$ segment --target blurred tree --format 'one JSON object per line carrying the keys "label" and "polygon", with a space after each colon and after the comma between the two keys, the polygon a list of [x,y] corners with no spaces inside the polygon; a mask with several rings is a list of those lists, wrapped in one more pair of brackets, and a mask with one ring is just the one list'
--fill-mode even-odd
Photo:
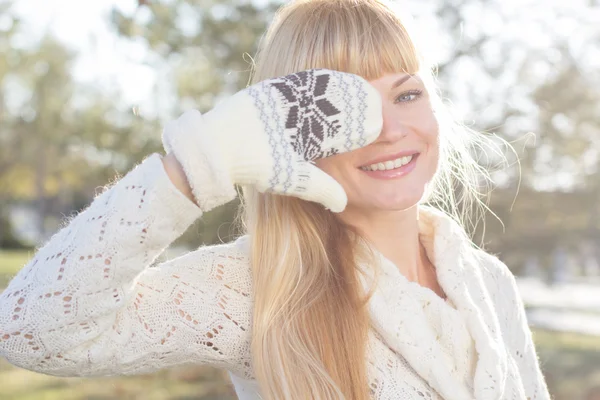
{"label": "blurred tree", "polygon": [[[50,36],[46,36],[39,42],[27,46],[17,45],[19,22],[6,5],[1,16],[5,19],[0,32],[0,69],[0,197],[3,208],[11,204],[31,205],[37,217],[35,228],[40,239],[56,229],[57,218],[50,225],[48,216],[68,212],[77,206],[77,199],[86,198],[79,206],[88,203],[96,188],[114,176],[115,170],[124,172],[144,155],[159,148],[159,136],[154,121],[142,120],[130,112],[118,109],[106,94],[74,82],[70,70],[76,55]],[[3,221],[3,234],[9,236],[8,221]],[[0,214],[6,218],[8,213],[5,209]]]}
{"label": "blurred tree", "polygon": [[[514,144],[520,159],[520,166],[509,153],[511,167],[494,175],[500,183],[500,188],[492,197],[491,207],[503,219],[504,227],[491,217],[486,225],[486,240],[490,249],[514,260],[513,266],[521,265],[532,254],[542,257],[558,245],[575,252],[581,241],[600,242],[600,181],[598,172],[600,151],[600,76],[597,66],[600,31],[596,28],[600,9],[597,2],[575,1],[567,4],[557,3],[552,7],[541,7],[535,2],[516,5],[494,0],[452,0],[448,1],[420,2],[412,1],[421,24],[436,26],[442,34],[432,35],[435,39],[434,47],[443,49],[434,54],[440,66],[439,80],[449,98],[470,126],[483,131],[495,133]],[[492,166],[498,161],[493,157],[485,156],[480,160]],[[428,20],[432,14],[438,15],[435,20]]]}
{"label": "blurred tree", "polygon": [[[417,20],[439,27],[441,35],[434,36],[445,50],[436,54],[441,82],[449,97],[468,119],[477,114],[474,127],[496,132],[508,140],[517,140],[530,131],[536,132],[538,141],[526,143],[521,165],[524,189],[517,202],[535,204],[558,190],[572,192],[573,212],[589,213],[587,233],[598,239],[598,210],[578,207],[590,195],[596,205],[600,191],[597,173],[599,148],[598,133],[599,76],[593,60],[594,45],[600,38],[593,28],[598,9],[597,3],[583,3],[576,7],[547,8],[535,14],[524,8],[515,10],[496,0],[454,0],[410,3],[411,11],[417,10]],[[75,202],[85,206],[97,186],[114,175],[114,170],[124,171],[151,151],[159,149],[156,120],[137,117],[129,111],[118,110],[111,100],[119,93],[101,93],[73,83],[69,70],[76,55],[49,36],[33,47],[13,46],[20,22],[10,11],[10,2],[0,2],[0,81],[0,110],[3,128],[0,134],[0,194],[3,206],[11,201],[35,202],[38,215],[38,230],[43,233],[47,215],[71,208]],[[251,54],[279,2],[189,0],[163,1],[143,2],[131,16],[114,10],[111,20],[121,36],[146,43],[151,51],[147,61],[160,70],[171,72],[172,109],[167,111],[171,117],[188,108],[210,109],[218,97],[245,86],[248,80]],[[207,216],[194,233],[202,232],[202,241],[214,241],[223,219],[231,221],[231,206]],[[495,203],[495,210],[503,210],[508,235],[519,237],[526,232],[510,230],[513,219],[522,219],[517,208],[511,215],[512,197],[502,194]],[[532,223],[543,226],[549,217],[542,209],[525,207]],[[513,167],[504,183],[505,190],[515,190],[519,177],[517,169]],[[565,212],[561,217],[563,230],[570,225],[566,219],[582,220]],[[550,231],[555,242],[574,232]],[[490,239],[497,242],[501,231],[492,229]],[[436,21],[423,19],[432,15],[437,15]]]}
{"label": "blurred tree", "polygon": [[[440,66],[440,81],[448,97],[458,108],[465,119],[478,129],[494,132],[511,141],[520,140],[529,132],[534,132],[538,140],[530,140],[524,145],[527,151],[522,160],[523,184],[539,190],[571,189],[589,179],[597,170],[600,143],[597,139],[600,128],[597,117],[599,103],[600,77],[594,60],[600,35],[596,27],[600,7],[592,3],[577,0],[577,7],[573,4],[537,9],[537,3],[524,4],[517,7],[495,0],[454,0],[430,2],[427,7],[417,7],[423,19],[435,11],[442,35],[436,37],[436,44],[444,50],[435,55]],[[514,169],[510,182],[516,185],[518,174]]]}
{"label": "blurred tree", "polygon": [[[582,56],[599,40],[593,16],[598,4],[582,3],[577,8],[559,7],[533,12],[534,5],[525,5],[515,8],[497,0],[463,0],[420,2],[412,0],[406,3],[419,26],[432,26],[437,32],[427,32],[423,44],[432,48],[432,56],[439,66],[439,80],[447,96],[456,106],[458,112],[468,120],[477,118],[471,125],[480,130],[492,132],[516,144],[521,159],[521,168],[511,159],[513,166],[498,175],[502,189],[494,203],[494,209],[504,216],[506,235],[522,243],[532,239],[530,231],[510,229],[511,221],[522,217],[510,212],[519,183],[532,190],[523,190],[517,201],[524,204],[535,203],[538,196],[551,196],[555,190],[568,190],[575,193],[573,200],[598,194],[596,174],[599,148],[598,103],[599,79]],[[250,54],[254,54],[260,37],[280,1],[271,2],[191,0],[143,2],[134,13],[128,14],[113,10],[112,21],[119,34],[132,40],[143,40],[151,51],[148,63],[172,71],[174,106],[168,113],[174,115],[188,108],[210,109],[219,96],[232,92],[246,85],[248,78]],[[210,215],[199,230],[210,240],[215,238],[216,226],[233,218],[221,210],[211,223]],[[502,225],[492,223],[488,228],[487,241],[500,244],[493,249],[502,251]],[[526,208],[533,225],[546,226],[547,215],[544,207]],[[554,243],[565,239],[565,231],[550,230]],[[493,166],[498,160],[483,157],[481,161]],[[588,210],[577,207],[571,211],[585,214]],[[597,216],[593,228],[590,224],[587,230],[597,232]],[[574,27],[581,28],[578,35],[572,35]],[[538,139],[532,141],[529,132],[534,132]]]}
{"label": "blurred tree", "polygon": [[173,90],[177,100],[170,111],[174,115],[178,114],[182,109],[195,108],[205,111],[212,107],[217,97],[234,92],[246,86],[249,77],[251,57],[255,52],[260,38],[280,2],[274,1],[265,1],[257,2],[241,0],[176,0],[144,2],[130,15],[114,9],[112,15],[112,22],[120,36],[134,40],[143,40],[151,52],[147,62],[159,69],[166,64],[169,70],[173,72]]}

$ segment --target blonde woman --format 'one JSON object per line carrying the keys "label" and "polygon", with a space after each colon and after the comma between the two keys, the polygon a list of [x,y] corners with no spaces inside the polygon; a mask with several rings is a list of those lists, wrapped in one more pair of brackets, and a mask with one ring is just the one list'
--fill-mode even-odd
{"label": "blonde woman", "polygon": [[[478,137],[451,122],[440,101],[430,72],[398,14],[381,0],[301,0],[282,7],[261,43],[252,84],[204,115],[191,111],[166,126],[163,135],[167,156],[153,154],[97,198],[41,248],[0,297],[0,354],[19,367],[54,375],[83,376],[145,373],[185,363],[205,364],[229,370],[239,399],[400,399],[495,400],[550,399],[513,276],[498,259],[474,247],[458,220],[475,205],[480,171],[467,149]],[[154,259],[203,213],[236,197],[235,185],[242,186],[246,235],[232,243],[205,247],[151,268]],[[444,211],[424,204],[443,204]]]}

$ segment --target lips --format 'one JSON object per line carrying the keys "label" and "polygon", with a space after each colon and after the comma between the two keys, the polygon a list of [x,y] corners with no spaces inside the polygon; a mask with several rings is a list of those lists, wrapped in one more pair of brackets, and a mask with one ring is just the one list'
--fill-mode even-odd
{"label": "lips", "polygon": [[360,169],[366,171],[391,170],[402,167],[402,166],[406,165],[412,161],[415,156],[406,156],[393,160],[377,163],[364,167],[360,167]]}
{"label": "lips", "polygon": [[[411,173],[415,169],[419,156],[419,152],[411,156],[405,156],[393,161],[389,160],[384,163],[371,164],[371,166],[359,168],[361,172],[372,178],[380,180],[392,180],[399,179]],[[407,159],[410,161],[406,162],[398,160],[405,160]]]}
{"label": "lips", "polygon": [[363,169],[380,163],[384,164],[389,161],[395,162],[397,160],[401,159],[405,157],[411,157],[418,156],[420,153],[416,151],[408,150],[397,153],[385,155],[382,155],[367,162],[361,165],[359,168]]}

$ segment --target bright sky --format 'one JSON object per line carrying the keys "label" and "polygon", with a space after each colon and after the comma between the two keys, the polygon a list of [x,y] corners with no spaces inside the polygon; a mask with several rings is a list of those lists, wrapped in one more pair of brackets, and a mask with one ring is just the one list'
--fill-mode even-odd
{"label": "bright sky", "polygon": [[14,4],[15,11],[26,20],[26,33],[21,40],[26,43],[36,40],[48,30],[52,31],[62,42],[77,50],[80,54],[73,72],[77,80],[103,85],[121,87],[125,102],[132,104],[142,103],[150,94],[156,78],[156,72],[151,68],[142,64],[144,53],[143,46],[119,40],[110,29],[108,18],[111,8],[116,7],[124,11],[132,11],[138,1],[127,0],[17,0]]}

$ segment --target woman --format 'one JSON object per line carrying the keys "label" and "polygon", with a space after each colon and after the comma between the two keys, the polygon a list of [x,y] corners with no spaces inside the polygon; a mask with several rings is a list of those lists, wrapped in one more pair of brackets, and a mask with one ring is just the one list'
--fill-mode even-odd
{"label": "woman", "polygon": [[[16,365],[44,373],[67,376],[145,373],[184,363],[203,363],[229,370],[240,399],[550,399],[512,274],[499,260],[474,247],[458,222],[461,210],[469,211],[478,198],[474,195],[480,172],[467,150],[474,135],[451,124],[437,94],[431,74],[397,13],[380,0],[302,0],[283,6],[261,44],[252,85],[203,116],[191,111],[167,126],[162,136],[168,156],[152,155],[96,199],[43,247],[2,293],[0,308],[0,354]],[[236,197],[234,183],[242,186],[246,235],[232,243],[202,248],[150,269],[153,260],[201,214]],[[448,213],[423,205],[442,204]]]}

